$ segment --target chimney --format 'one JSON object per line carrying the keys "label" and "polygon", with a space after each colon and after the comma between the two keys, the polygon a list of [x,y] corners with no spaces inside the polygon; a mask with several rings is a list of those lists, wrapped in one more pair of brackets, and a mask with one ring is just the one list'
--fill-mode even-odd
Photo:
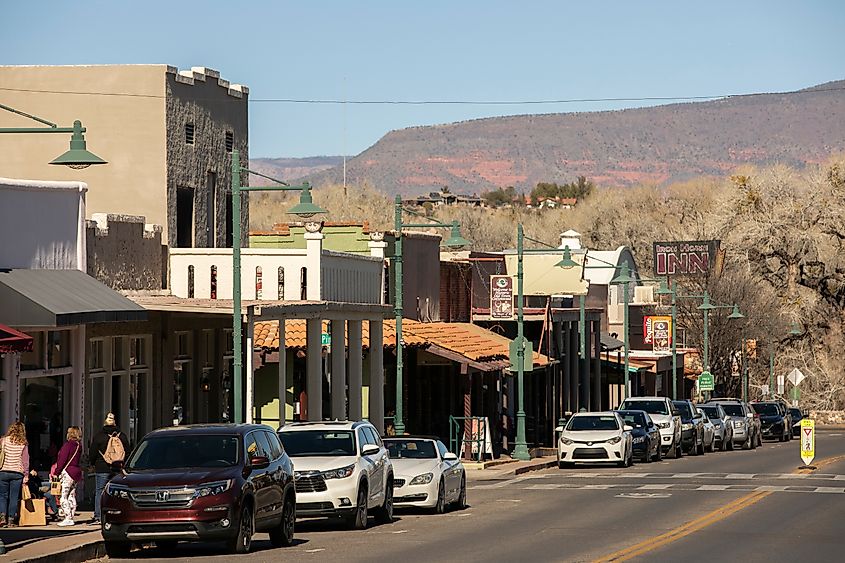
{"label": "chimney", "polygon": [[567,246],[572,250],[580,249],[582,248],[581,241],[581,234],[571,229],[565,232],[561,233],[560,237],[561,243],[559,248],[563,248]]}

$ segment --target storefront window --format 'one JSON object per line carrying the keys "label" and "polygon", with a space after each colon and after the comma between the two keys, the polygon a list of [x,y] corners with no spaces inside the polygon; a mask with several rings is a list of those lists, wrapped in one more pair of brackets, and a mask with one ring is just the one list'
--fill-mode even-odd
{"label": "storefront window", "polygon": [[20,370],[26,370],[45,369],[45,363],[44,344],[45,332],[34,332],[29,334],[33,337],[33,345],[32,350],[21,354]]}
{"label": "storefront window", "polygon": [[89,371],[99,371],[104,369],[104,344],[103,340],[93,340],[89,340],[88,363]]}
{"label": "storefront window", "polygon": [[49,343],[48,356],[48,368],[68,367],[71,362],[71,331],[51,331],[47,333],[47,338]]}
{"label": "storefront window", "polygon": [[63,406],[65,395],[65,376],[57,376],[26,378],[21,383],[20,407],[29,447],[30,467],[40,471],[47,471],[55,460],[59,449],[63,442],[64,434]]}
{"label": "storefront window", "polygon": [[130,366],[135,367],[146,366],[148,361],[146,354],[146,337],[132,337],[130,340]]}
{"label": "storefront window", "polygon": [[120,371],[126,369],[126,361],[124,351],[124,344],[125,338],[121,337],[113,337],[112,362],[112,371]]}

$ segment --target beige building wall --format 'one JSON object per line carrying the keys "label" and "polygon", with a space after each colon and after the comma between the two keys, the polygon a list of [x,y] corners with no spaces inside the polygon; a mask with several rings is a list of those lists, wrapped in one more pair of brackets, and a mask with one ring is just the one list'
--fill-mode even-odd
{"label": "beige building wall", "polygon": [[[0,83],[6,90],[0,91],[0,103],[55,123],[60,127],[70,127],[78,118],[88,130],[85,135],[88,150],[106,160],[108,164],[76,170],[48,163],[69,148],[70,134],[0,134],[0,176],[46,180],[85,181],[88,185],[86,217],[96,213],[143,215],[148,223],[167,226],[165,76],[167,65],[98,65],[94,66],[0,66]],[[0,109],[0,127],[41,127],[40,123]]]}

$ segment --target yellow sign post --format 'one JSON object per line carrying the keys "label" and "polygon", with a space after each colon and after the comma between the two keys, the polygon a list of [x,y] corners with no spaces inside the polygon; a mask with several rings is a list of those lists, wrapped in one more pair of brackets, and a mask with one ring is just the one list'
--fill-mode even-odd
{"label": "yellow sign post", "polygon": [[805,465],[811,464],[815,456],[815,435],[814,420],[808,419],[803,419],[800,421],[801,435],[800,443],[801,447],[801,457]]}

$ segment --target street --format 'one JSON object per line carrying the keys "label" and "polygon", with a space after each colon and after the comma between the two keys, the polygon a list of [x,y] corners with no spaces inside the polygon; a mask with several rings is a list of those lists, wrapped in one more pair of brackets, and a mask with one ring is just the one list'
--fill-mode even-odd
{"label": "street", "polygon": [[[303,561],[512,561],[529,559],[543,561],[752,561],[838,560],[845,548],[842,526],[845,504],[845,431],[818,432],[814,472],[800,472],[799,442],[766,443],[755,451],[719,452],[650,464],[638,464],[628,469],[594,466],[564,470],[550,469],[516,477],[469,471],[469,508],[440,516],[399,509],[394,524],[372,527],[363,532],[342,530],[337,523],[325,521],[298,521],[294,548],[272,549],[265,534],[257,535],[252,554],[240,557],[257,562],[291,558]],[[169,554],[152,548],[136,553],[131,560],[165,561],[232,560],[219,546],[182,544]]]}

